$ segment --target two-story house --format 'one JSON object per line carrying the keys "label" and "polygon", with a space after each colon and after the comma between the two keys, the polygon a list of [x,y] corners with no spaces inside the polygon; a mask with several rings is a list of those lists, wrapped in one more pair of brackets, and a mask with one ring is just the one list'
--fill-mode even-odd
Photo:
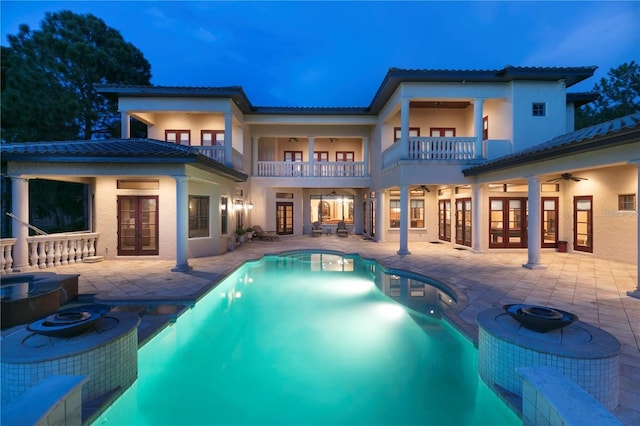
{"label": "two-story house", "polygon": [[[91,189],[91,231],[100,234],[94,253],[109,258],[132,255],[176,260],[176,270],[188,269],[188,258],[219,254],[233,248],[236,229],[259,225],[282,236],[310,234],[313,223],[318,221],[326,234],[334,233],[338,222],[344,221],[351,232],[378,241],[397,241],[399,254],[410,254],[411,244],[437,242],[478,251],[502,249],[528,249],[527,267],[539,267],[541,249],[566,249],[631,263],[638,263],[638,169],[640,162],[640,114],[574,132],[574,108],[595,98],[591,94],[567,93],[568,88],[592,76],[596,67],[540,68],[506,66],[498,70],[414,70],[390,69],[367,107],[306,108],[253,106],[241,87],[185,87],[102,85],[97,88],[104,95],[117,97],[122,119],[122,138],[114,140],[2,145],[2,160],[13,183],[13,214],[28,218],[28,180],[34,178],[59,179],[84,183]],[[14,267],[44,256],[26,242],[29,230],[15,222]],[[129,139],[131,119],[146,124],[149,139]]]}

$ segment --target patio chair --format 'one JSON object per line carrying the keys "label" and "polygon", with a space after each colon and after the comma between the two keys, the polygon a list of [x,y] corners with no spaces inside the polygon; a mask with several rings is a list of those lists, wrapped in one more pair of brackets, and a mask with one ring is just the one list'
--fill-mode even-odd
{"label": "patio chair", "polygon": [[279,240],[279,235],[277,234],[273,231],[264,231],[262,227],[258,225],[254,225],[253,228],[253,239],[257,239],[269,241],[275,241]]}
{"label": "patio chair", "polygon": [[315,237],[322,236],[323,232],[319,222],[317,221],[312,224],[312,228],[311,233],[312,237]]}
{"label": "patio chair", "polygon": [[348,230],[344,221],[340,221],[337,225],[337,229],[336,232],[337,236],[342,237],[348,237]]}

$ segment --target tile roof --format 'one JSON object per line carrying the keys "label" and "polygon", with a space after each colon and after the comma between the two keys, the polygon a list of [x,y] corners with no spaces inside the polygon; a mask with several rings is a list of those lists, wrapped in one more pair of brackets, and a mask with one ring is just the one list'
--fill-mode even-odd
{"label": "tile roof", "polygon": [[73,163],[83,162],[106,163],[180,163],[185,164],[189,163],[210,169],[239,181],[246,181],[247,175],[234,169],[225,166],[199,153],[196,148],[174,144],[152,139],[137,139],[114,139],[95,141],[68,141],[9,143],[0,144],[0,151],[2,162],[53,162],[60,163],[64,162]]}
{"label": "tile roof", "polygon": [[404,82],[508,82],[518,80],[543,81],[555,81],[564,80],[569,87],[587,78],[591,77],[597,68],[596,66],[578,67],[516,67],[508,65],[501,69],[495,70],[443,70],[390,68],[368,106],[344,107],[301,107],[253,106],[241,86],[211,87],[169,86],[110,84],[95,85],[99,93],[130,97],[149,97],[170,96],[228,98],[233,100],[243,113],[266,114],[321,114],[344,115],[376,114],[381,110],[400,84]]}
{"label": "tile roof", "polygon": [[532,147],[463,170],[464,176],[472,176],[486,172],[539,161],[554,156],[564,154],[566,155],[621,143],[640,142],[640,112],[588,127],[556,137],[548,141]]}

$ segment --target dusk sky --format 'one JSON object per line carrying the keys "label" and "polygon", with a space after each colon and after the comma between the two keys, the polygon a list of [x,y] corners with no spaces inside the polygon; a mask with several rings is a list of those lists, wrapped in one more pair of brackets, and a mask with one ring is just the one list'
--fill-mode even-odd
{"label": "dusk sky", "polygon": [[153,84],[185,86],[242,86],[254,106],[368,106],[389,68],[448,69],[499,69],[508,64],[516,66],[599,66],[595,77],[573,87],[569,91],[587,91],[612,68],[633,60],[640,63],[640,1],[615,2],[344,2],[229,2],[111,1],[107,2],[1,1],[2,46],[8,46],[7,34],[17,34],[21,22],[38,30],[45,13],[67,9],[80,14],[90,13],[102,19],[142,52],[151,65]]}

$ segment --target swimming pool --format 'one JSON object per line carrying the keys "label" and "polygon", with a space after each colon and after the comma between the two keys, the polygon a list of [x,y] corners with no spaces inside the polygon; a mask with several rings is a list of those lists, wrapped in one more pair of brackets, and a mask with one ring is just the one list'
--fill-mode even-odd
{"label": "swimming pool", "polygon": [[[234,424],[257,425],[293,424],[352,425],[445,424],[499,425],[521,424],[517,416],[477,377],[477,351],[470,342],[437,316],[453,302],[453,295],[443,287],[432,287],[398,271],[386,271],[373,262],[329,252],[299,252],[248,262],[231,274],[191,309],[139,350],[139,379],[93,424],[116,425],[173,425]],[[392,299],[416,305],[424,314],[407,308]]]}

